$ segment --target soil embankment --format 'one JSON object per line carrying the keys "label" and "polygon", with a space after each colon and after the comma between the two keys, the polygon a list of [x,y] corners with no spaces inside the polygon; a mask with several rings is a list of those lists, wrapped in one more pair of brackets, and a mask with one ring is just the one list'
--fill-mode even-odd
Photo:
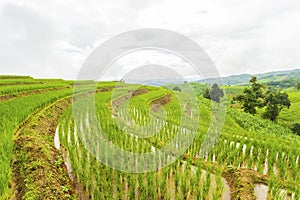
{"label": "soil embankment", "polygon": [[12,185],[13,189],[13,198],[17,199],[21,199],[25,198],[30,199],[71,199],[74,194],[71,182],[67,174],[66,168],[60,151],[59,151],[54,147],[53,140],[57,124],[60,116],[63,112],[71,103],[71,97],[58,101],[43,109],[28,119],[26,123],[15,133],[15,140],[13,164],[13,181]]}

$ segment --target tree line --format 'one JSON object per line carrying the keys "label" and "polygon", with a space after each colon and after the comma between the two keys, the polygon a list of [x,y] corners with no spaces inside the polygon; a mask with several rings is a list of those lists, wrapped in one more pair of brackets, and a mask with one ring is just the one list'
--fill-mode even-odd
{"label": "tree line", "polygon": [[[250,87],[244,89],[242,94],[236,95],[233,98],[233,102],[239,102],[242,106],[243,111],[255,115],[258,108],[265,108],[262,117],[270,120],[275,121],[279,114],[281,110],[285,107],[289,108],[291,104],[287,93],[272,89],[268,88],[264,85],[257,82],[257,77],[253,76],[250,80]],[[224,97],[224,93],[222,89],[215,83],[210,87],[206,87],[203,93],[203,97],[219,103],[222,97]]]}

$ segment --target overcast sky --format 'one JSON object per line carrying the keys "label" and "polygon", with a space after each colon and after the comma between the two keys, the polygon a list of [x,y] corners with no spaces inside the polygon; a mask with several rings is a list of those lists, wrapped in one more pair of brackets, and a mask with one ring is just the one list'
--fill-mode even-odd
{"label": "overcast sky", "polygon": [[0,0],[0,74],[26,74],[36,77],[59,77],[69,79],[76,78],[80,67],[91,52],[104,41],[117,34],[137,28],[163,28],[175,31],[188,36],[202,46],[211,58],[222,75],[245,73],[251,73],[300,68],[300,0],[205,0],[190,0],[186,1],[178,0],[88,0],[26,0],[22,1],[10,0]]}

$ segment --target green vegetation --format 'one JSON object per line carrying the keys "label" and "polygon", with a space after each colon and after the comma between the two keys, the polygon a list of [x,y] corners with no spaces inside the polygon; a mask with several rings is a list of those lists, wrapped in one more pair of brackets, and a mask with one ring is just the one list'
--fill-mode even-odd
{"label": "green vegetation", "polygon": [[292,132],[300,136],[300,124],[298,123],[294,123],[292,126],[291,130],[294,131]]}
{"label": "green vegetation", "polygon": [[290,108],[290,104],[291,105],[289,98],[288,100],[288,94],[286,93],[282,93],[279,91],[268,91],[265,95],[264,101],[264,105],[266,105],[267,106],[265,112],[263,113],[263,117],[272,121],[275,121],[280,112],[283,108],[284,107]]}
{"label": "green vegetation", "polygon": [[263,101],[264,96],[263,91],[263,85],[258,83],[257,84],[257,79],[256,77],[252,77],[249,82],[251,83],[251,88],[245,88],[243,92],[243,94],[238,95],[232,99],[235,101],[235,100],[241,103],[242,103],[242,107],[244,111],[253,115],[257,113],[257,107],[261,107],[260,108],[264,106]]}
{"label": "green vegetation", "polygon": [[179,91],[180,93],[181,90],[179,86],[176,86],[172,89],[175,91]]}
{"label": "green vegetation", "polygon": [[239,94],[232,99],[242,103],[242,107],[245,112],[255,115],[257,112],[257,108],[261,108],[266,107],[262,116],[267,119],[270,119],[271,121],[275,121],[281,110],[285,107],[289,108],[291,104],[287,93],[282,93],[281,91],[277,90],[275,91],[271,90],[263,91],[265,90],[265,86],[259,83],[257,83],[257,78],[255,77],[250,78],[251,88],[248,88],[244,89],[243,94]]}
{"label": "green vegetation", "polygon": [[70,97],[55,102],[49,106],[48,106],[29,118],[21,129],[18,130],[15,136],[13,156],[13,183],[12,185],[13,191],[19,191],[10,195],[17,199],[72,199],[72,187],[68,177],[64,170],[63,158],[54,147],[53,140],[55,129],[58,119],[63,110],[69,105],[71,99]]}
{"label": "green vegetation", "polygon": [[9,75],[0,75],[0,79],[8,80],[13,79],[17,79],[17,80],[21,79],[23,80],[26,79],[24,80],[30,79],[34,79],[32,77],[28,76],[23,76]]}
{"label": "green vegetation", "polygon": [[[294,69],[296,70],[278,71],[259,74],[252,74],[254,75],[246,74],[234,75],[226,77],[223,77],[222,80],[223,84],[228,86],[237,85],[249,85],[248,80],[253,76],[257,77],[260,81],[260,82],[269,86],[274,87],[285,88],[294,87],[297,82],[299,82],[300,73],[300,69]],[[208,78],[210,79],[201,80],[198,82],[203,84],[206,83],[213,83],[217,82],[220,78]]]}
{"label": "green vegetation", "polygon": [[[121,199],[219,199],[223,198],[240,199],[255,199],[254,189],[257,184],[267,185],[269,189],[268,195],[270,199],[288,198],[299,199],[300,195],[300,140],[299,136],[300,112],[300,92],[293,86],[283,92],[273,89],[268,90],[253,77],[250,82],[251,86],[219,86],[215,84],[210,88],[211,92],[207,93],[206,85],[195,83],[171,84],[164,87],[157,87],[128,84],[121,82],[101,82],[81,81],[72,99],[74,82],[57,79],[34,79],[30,77],[0,76],[0,120],[0,199]],[[155,153],[166,146],[168,155],[159,158],[160,165],[169,160],[173,162],[168,166],[144,173],[131,173],[117,169],[128,167],[127,163],[131,164],[127,171],[139,170],[137,163],[142,163],[145,168],[152,163],[147,160],[138,160],[134,157],[127,157],[103,146],[103,137],[106,144],[114,145],[125,151],[139,153]],[[222,119],[215,110],[225,105],[225,91],[228,95],[226,101],[237,100],[242,103],[242,109],[249,112],[242,112],[238,103],[228,106],[222,133],[213,144],[211,151],[206,152],[206,142],[214,142],[217,123],[222,123]],[[195,136],[187,150],[182,151],[182,139],[187,133]],[[196,94],[199,107],[190,99],[190,89]],[[79,114],[74,116],[73,108],[77,105]],[[183,155],[175,159],[176,153],[183,151]],[[88,92],[91,88],[97,89],[95,94]],[[95,105],[84,106],[88,102],[94,102]],[[114,161],[117,167],[109,167]],[[269,116],[264,115],[272,112],[276,114]],[[269,121],[274,115],[277,120]],[[207,137],[208,130],[213,135]],[[208,94],[210,99],[202,97]],[[265,78],[273,79],[271,75]],[[100,125],[102,134],[98,131]],[[95,115],[91,114],[95,108]]]}
{"label": "green vegetation", "polygon": [[219,88],[219,87],[215,82],[211,87],[211,88],[206,87],[204,91],[203,96],[204,98],[209,99],[218,103],[220,103],[221,98],[224,97],[224,94],[223,90]]}
{"label": "green vegetation", "polygon": [[[11,179],[12,173],[10,165],[13,153],[13,135],[17,130],[25,121],[28,117],[38,110],[44,107],[48,104],[53,102],[61,98],[72,94],[72,88],[67,88],[63,90],[45,92],[40,94],[36,94],[28,96],[22,97],[8,101],[0,102],[0,117],[1,115],[0,128],[1,137],[0,150],[0,193],[5,195],[9,195],[8,183]],[[68,84],[64,84],[67,86]]]}
{"label": "green vegetation", "polygon": [[[288,93],[291,104],[290,108],[289,109],[285,108],[283,108],[279,115],[277,119],[278,124],[282,125],[283,126],[289,127],[292,129],[295,123],[296,123],[300,124],[300,92],[297,92],[293,91]],[[297,133],[296,131],[295,133]]]}
{"label": "green vegetation", "polygon": [[300,83],[299,81],[296,85],[297,90],[299,91],[300,89]]}
{"label": "green vegetation", "polygon": [[176,87],[179,87],[183,92],[184,90],[184,92],[188,90],[188,91],[192,88],[193,93],[197,96],[199,96],[203,94],[203,91],[206,86],[205,84],[201,84],[196,82],[186,82],[182,84],[167,84],[166,87],[170,89],[172,89]]}

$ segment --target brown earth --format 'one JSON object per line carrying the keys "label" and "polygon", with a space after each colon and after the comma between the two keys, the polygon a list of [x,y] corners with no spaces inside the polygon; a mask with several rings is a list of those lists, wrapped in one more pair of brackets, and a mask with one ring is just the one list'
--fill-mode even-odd
{"label": "brown earth", "polygon": [[134,91],[129,90],[128,93],[128,94],[122,96],[112,101],[112,107],[117,107],[119,106],[127,100],[131,98],[132,97],[133,97],[144,94],[150,92],[145,88],[140,88],[142,89],[138,89]]}
{"label": "brown earth", "polygon": [[[71,104],[72,98],[69,97],[58,101],[43,109],[31,116],[15,134],[14,138],[14,156],[12,162],[13,173],[12,184],[11,182],[12,199],[74,199],[76,195],[80,199],[88,199],[88,195],[84,191],[83,187],[79,181],[75,178],[72,182],[68,176],[67,168],[64,162],[62,153],[65,151],[62,147],[62,151],[58,150],[54,147],[54,137],[59,118],[66,108]],[[96,90],[96,92],[103,92],[111,90],[116,87],[103,87]]]}
{"label": "brown earth", "polygon": [[52,104],[31,117],[27,121],[15,134],[14,149],[14,155],[12,163],[13,167],[13,172],[12,195],[14,199],[21,199],[25,198],[30,199],[71,199],[74,194],[74,189],[72,188],[72,184],[67,174],[66,168],[60,151],[55,148],[53,142],[58,119],[63,112],[69,105],[71,101],[71,98],[67,98]]}
{"label": "brown earth", "polygon": [[171,101],[172,99],[172,98],[171,94],[167,94],[159,98],[152,101],[151,104],[151,109],[156,112],[160,109],[160,107],[165,105]]}
{"label": "brown earth", "polygon": [[[229,166],[226,168],[221,167],[215,164],[204,161],[201,163],[202,169],[209,171],[213,173],[222,172],[222,178],[223,176],[226,180],[230,188],[230,195],[232,200],[255,200],[256,198],[254,195],[254,190],[255,184],[262,184],[267,185],[268,181],[269,181],[269,177],[265,175],[263,175],[255,171],[250,169],[242,168],[238,169],[231,166]],[[186,161],[190,161],[192,165],[196,166],[199,161],[199,158],[190,158],[188,154],[183,154],[182,159]]]}
{"label": "brown earth", "polygon": [[0,86],[4,86],[17,85],[25,85],[40,84],[46,84],[43,82],[11,82],[9,83],[0,83]]}
{"label": "brown earth", "polygon": [[227,181],[230,187],[230,191],[231,191],[230,195],[232,200],[255,200],[256,198],[254,194],[254,190],[255,184],[263,184],[267,185],[267,176],[261,174],[253,170],[243,168],[239,169],[234,168],[232,167],[228,167],[222,174],[222,175]]}

